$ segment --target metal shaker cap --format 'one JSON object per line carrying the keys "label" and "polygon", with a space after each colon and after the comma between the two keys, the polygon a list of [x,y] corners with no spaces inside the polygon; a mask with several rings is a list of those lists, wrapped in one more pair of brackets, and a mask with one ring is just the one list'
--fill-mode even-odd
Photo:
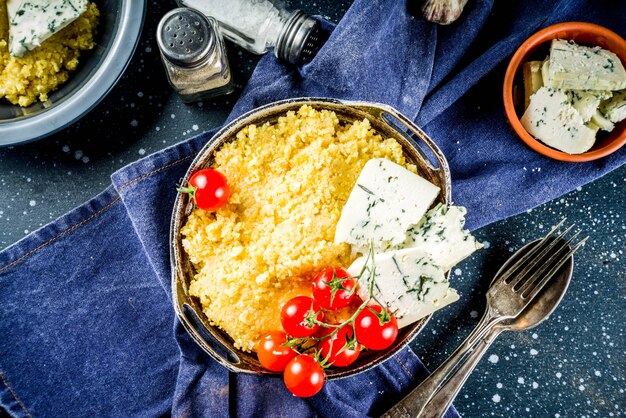
{"label": "metal shaker cap", "polygon": [[157,30],[157,42],[163,56],[174,64],[184,67],[194,66],[206,58],[216,47],[215,32],[217,28],[214,20],[210,21],[205,15],[191,8],[176,8],[165,14],[159,23]]}
{"label": "metal shaker cap", "polygon": [[279,36],[275,50],[275,55],[281,59],[295,65],[302,65],[311,61],[324,44],[330,35],[322,29],[320,22],[299,10],[295,10],[287,20]]}

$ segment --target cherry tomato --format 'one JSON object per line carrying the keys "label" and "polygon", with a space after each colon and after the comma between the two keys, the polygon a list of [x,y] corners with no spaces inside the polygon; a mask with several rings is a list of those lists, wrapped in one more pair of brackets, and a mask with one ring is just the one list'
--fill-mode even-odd
{"label": "cherry tomato", "polygon": [[[319,325],[312,323],[313,318],[319,321],[323,320],[323,314],[320,307],[312,298],[305,296],[298,296],[289,300],[283,307],[281,311],[281,323],[285,331],[291,336],[299,338],[312,336],[318,329]],[[314,316],[311,311],[319,313]]]}
{"label": "cherry tomato", "polygon": [[300,354],[290,361],[287,365],[284,372],[284,381],[286,386],[291,393],[298,397],[309,397],[314,395],[320,391],[323,386],[325,379],[325,374],[321,366],[312,356],[305,354]]}
{"label": "cherry tomato", "polygon": [[[356,361],[359,356],[361,350],[361,346],[356,340],[352,326],[348,324],[342,327],[334,336],[321,340],[318,346],[322,358],[334,366],[341,367],[345,367]],[[334,328],[325,328],[325,335],[333,334]]]}
{"label": "cherry tomato", "polygon": [[287,346],[281,345],[287,341],[287,334],[281,331],[272,331],[261,339],[257,347],[257,354],[259,361],[264,368],[273,371],[283,371],[289,361],[293,359],[298,354]]}
{"label": "cherry tomato", "polygon": [[351,278],[349,273],[342,269],[326,268],[316,275],[313,281],[312,288],[313,298],[325,309],[334,311],[348,306],[354,298],[353,290],[355,286],[355,280]]}
{"label": "cherry tomato", "polygon": [[392,315],[388,309],[384,309],[379,305],[373,305],[367,307],[360,312],[355,321],[355,325],[356,337],[359,343],[372,350],[382,350],[390,346],[396,339],[398,331],[397,319]]}
{"label": "cherry tomato", "polygon": [[193,174],[188,181],[188,186],[178,189],[184,193],[189,193],[192,200],[199,209],[214,211],[220,208],[226,204],[230,196],[230,189],[226,177],[218,171],[213,169],[201,169]]}

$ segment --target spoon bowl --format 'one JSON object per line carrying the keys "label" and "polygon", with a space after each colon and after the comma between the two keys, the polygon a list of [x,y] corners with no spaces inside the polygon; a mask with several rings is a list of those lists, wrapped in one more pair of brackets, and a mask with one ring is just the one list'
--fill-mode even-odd
{"label": "spoon bowl", "polygon": [[[549,317],[559,304],[565,294],[571,280],[573,274],[574,260],[572,255],[544,287],[536,298],[515,318],[505,320],[493,327],[499,331],[510,330],[518,331],[530,329],[538,325]],[[532,249],[541,240],[536,240],[519,249],[498,271],[493,279],[492,283],[500,277],[508,268]]]}

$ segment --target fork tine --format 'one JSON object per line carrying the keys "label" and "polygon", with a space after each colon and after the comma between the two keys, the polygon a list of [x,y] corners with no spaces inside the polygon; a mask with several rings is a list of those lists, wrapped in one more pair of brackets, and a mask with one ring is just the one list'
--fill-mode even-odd
{"label": "fork tine", "polygon": [[570,248],[570,243],[576,239],[580,233],[578,230],[572,237],[565,241],[564,236],[571,228],[571,226],[568,230],[555,240],[554,246],[561,246],[548,257],[548,254],[541,254],[547,257],[547,259],[538,259],[538,263],[541,263],[540,267],[532,273],[532,275],[521,285],[516,289],[514,288],[517,293],[524,295],[530,288],[534,286],[534,282],[548,269],[553,261],[563,252],[567,252]]}
{"label": "fork tine", "polygon": [[545,244],[549,242],[548,238],[550,238],[565,222],[566,218],[565,218],[555,226],[534,248],[522,257],[502,274],[498,280],[499,281],[505,281],[509,279],[518,268],[522,266],[525,262],[539,253],[543,248]]}
{"label": "fork tine", "polygon": [[548,273],[546,273],[543,277],[525,298],[531,300],[535,298],[545,285],[558,271],[567,261],[579,248],[583,246],[589,237],[587,236],[580,241],[563,256],[557,262]]}
{"label": "fork tine", "polygon": [[[555,238],[548,236],[544,239],[549,244],[544,248],[542,248],[541,252],[527,265],[524,268],[521,272],[517,274],[513,280],[509,283],[514,289],[519,286],[523,279],[525,279],[528,273],[531,271],[537,266],[545,261],[545,257],[549,255],[554,247],[562,240],[563,240],[565,235],[570,232],[574,225],[571,225]],[[528,279],[523,282],[528,282]],[[541,243],[544,244],[543,239]]]}

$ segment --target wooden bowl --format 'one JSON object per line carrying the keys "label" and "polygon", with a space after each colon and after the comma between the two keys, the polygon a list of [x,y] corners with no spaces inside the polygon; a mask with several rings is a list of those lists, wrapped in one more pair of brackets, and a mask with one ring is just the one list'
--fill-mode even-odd
{"label": "wooden bowl", "polygon": [[594,145],[589,151],[579,154],[569,154],[550,147],[537,140],[525,130],[520,121],[524,109],[515,105],[516,89],[522,89],[522,67],[525,61],[536,59],[543,60],[548,53],[550,41],[556,39],[572,40],[581,45],[594,46],[599,46],[616,54],[626,66],[626,41],[616,33],[602,26],[583,22],[566,22],[550,26],[539,31],[522,43],[512,58],[505,73],[503,89],[503,96],[505,112],[509,122],[521,140],[534,150],[545,156],[561,161],[572,162],[582,162],[595,160],[606,156],[614,152],[626,144],[626,120],[616,124],[612,132],[607,134],[600,131]]}

